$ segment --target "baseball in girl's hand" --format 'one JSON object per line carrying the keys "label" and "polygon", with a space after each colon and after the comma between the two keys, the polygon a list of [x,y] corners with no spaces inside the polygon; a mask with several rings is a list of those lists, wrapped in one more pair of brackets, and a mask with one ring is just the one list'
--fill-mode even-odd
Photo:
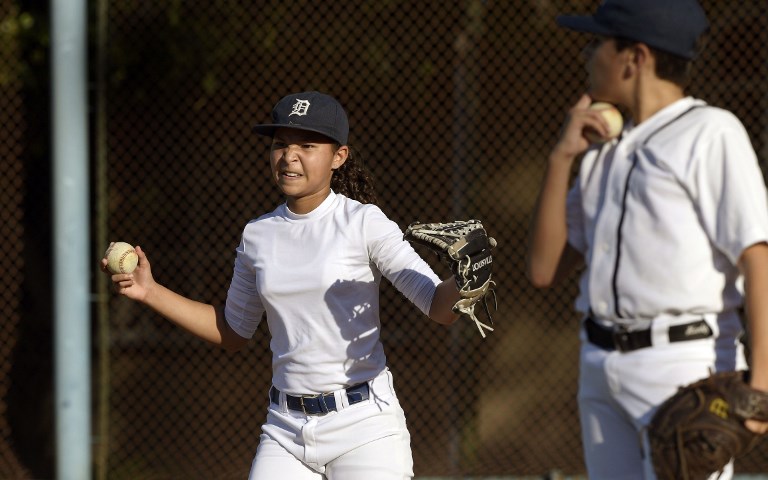
{"label": "baseball in girl's hand", "polygon": [[589,109],[601,111],[600,112],[609,126],[609,134],[606,138],[590,128],[585,129],[584,134],[587,139],[592,143],[603,143],[615,138],[621,133],[623,126],[623,119],[622,115],[616,107],[606,102],[596,102],[590,105]]}
{"label": "baseball in girl's hand", "polygon": [[133,272],[137,265],[138,261],[138,256],[132,245],[125,242],[113,242],[104,254],[107,261],[107,269],[114,274],[125,274]]}

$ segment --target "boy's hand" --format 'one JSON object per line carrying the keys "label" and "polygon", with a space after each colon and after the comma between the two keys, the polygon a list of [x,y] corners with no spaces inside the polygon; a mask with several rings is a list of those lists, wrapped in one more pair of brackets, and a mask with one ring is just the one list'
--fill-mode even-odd
{"label": "boy's hand", "polygon": [[587,150],[592,143],[589,138],[590,132],[604,138],[611,138],[611,127],[599,110],[590,109],[592,98],[585,93],[574,106],[570,109],[561,133],[560,138],[554,149],[554,154],[570,158],[574,158]]}

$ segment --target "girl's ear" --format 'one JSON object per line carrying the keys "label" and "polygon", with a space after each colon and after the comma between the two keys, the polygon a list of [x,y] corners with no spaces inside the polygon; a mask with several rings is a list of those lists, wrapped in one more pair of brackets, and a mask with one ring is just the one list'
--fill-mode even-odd
{"label": "girl's ear", "polygon": [[343,165],[346,161],[348,157],[349,153],[349,149],[346,145],[338,148],[334,154],[331,167],[333,170],[337,169]]}

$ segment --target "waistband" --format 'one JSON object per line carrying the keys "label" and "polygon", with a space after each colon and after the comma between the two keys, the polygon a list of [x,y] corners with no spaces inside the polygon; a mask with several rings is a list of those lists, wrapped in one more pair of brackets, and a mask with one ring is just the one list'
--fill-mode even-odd
{"label": "waistband", "polygon": [[[269,392],[271,402],[277,405],[281,405],[281,394],[285,396],[286,405],[288,409],[301,412],[307,415],[322,415],[339,410],[336,400],[336,396],[334,392],[314,395],[301,395],[297,396],[283,393],[279,391],[276,387],[272,386]],[[370,388],[368,383],[362,383],[343,389],[342,393],[346,396],[349,406],[370,399]]]}
{"label": "waistband", "polygon": [[[623,352],[633,351],[643,348],[651,347],[655,342],[654,338],[659,338],[659,332],[654,332],[652,328],[629,330],[625,327],[618,326],[611,328],[599,324],[591,317],[587,317],[584,322],[584,326],[589,342],[605,350],[617,350]],[[680,342],[708,338],[713,336],[713,330],[703,317],[686,323],[668,326],[662,334],[666,343]]]}

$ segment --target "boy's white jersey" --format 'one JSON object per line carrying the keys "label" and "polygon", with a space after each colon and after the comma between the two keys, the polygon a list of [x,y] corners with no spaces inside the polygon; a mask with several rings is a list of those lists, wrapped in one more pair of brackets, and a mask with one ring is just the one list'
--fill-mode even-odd
{"label": "boy's white jersey", "polygon": [[621,138],[584,154],[578,177],[568,197],[569,244],[584,254],[588,266],[581,278],[581,291],[575,307],[580,311],[622,323],[622,319],[650,319],[663,314],[701,314],[734,310],[742,304],[737,262],[745,248],[768,239],[768,215],[765,184],[746,130],[736,117],[728,111],[707,105],[703,101],[687,97],[668,106],[637,126],[628,125]]}

